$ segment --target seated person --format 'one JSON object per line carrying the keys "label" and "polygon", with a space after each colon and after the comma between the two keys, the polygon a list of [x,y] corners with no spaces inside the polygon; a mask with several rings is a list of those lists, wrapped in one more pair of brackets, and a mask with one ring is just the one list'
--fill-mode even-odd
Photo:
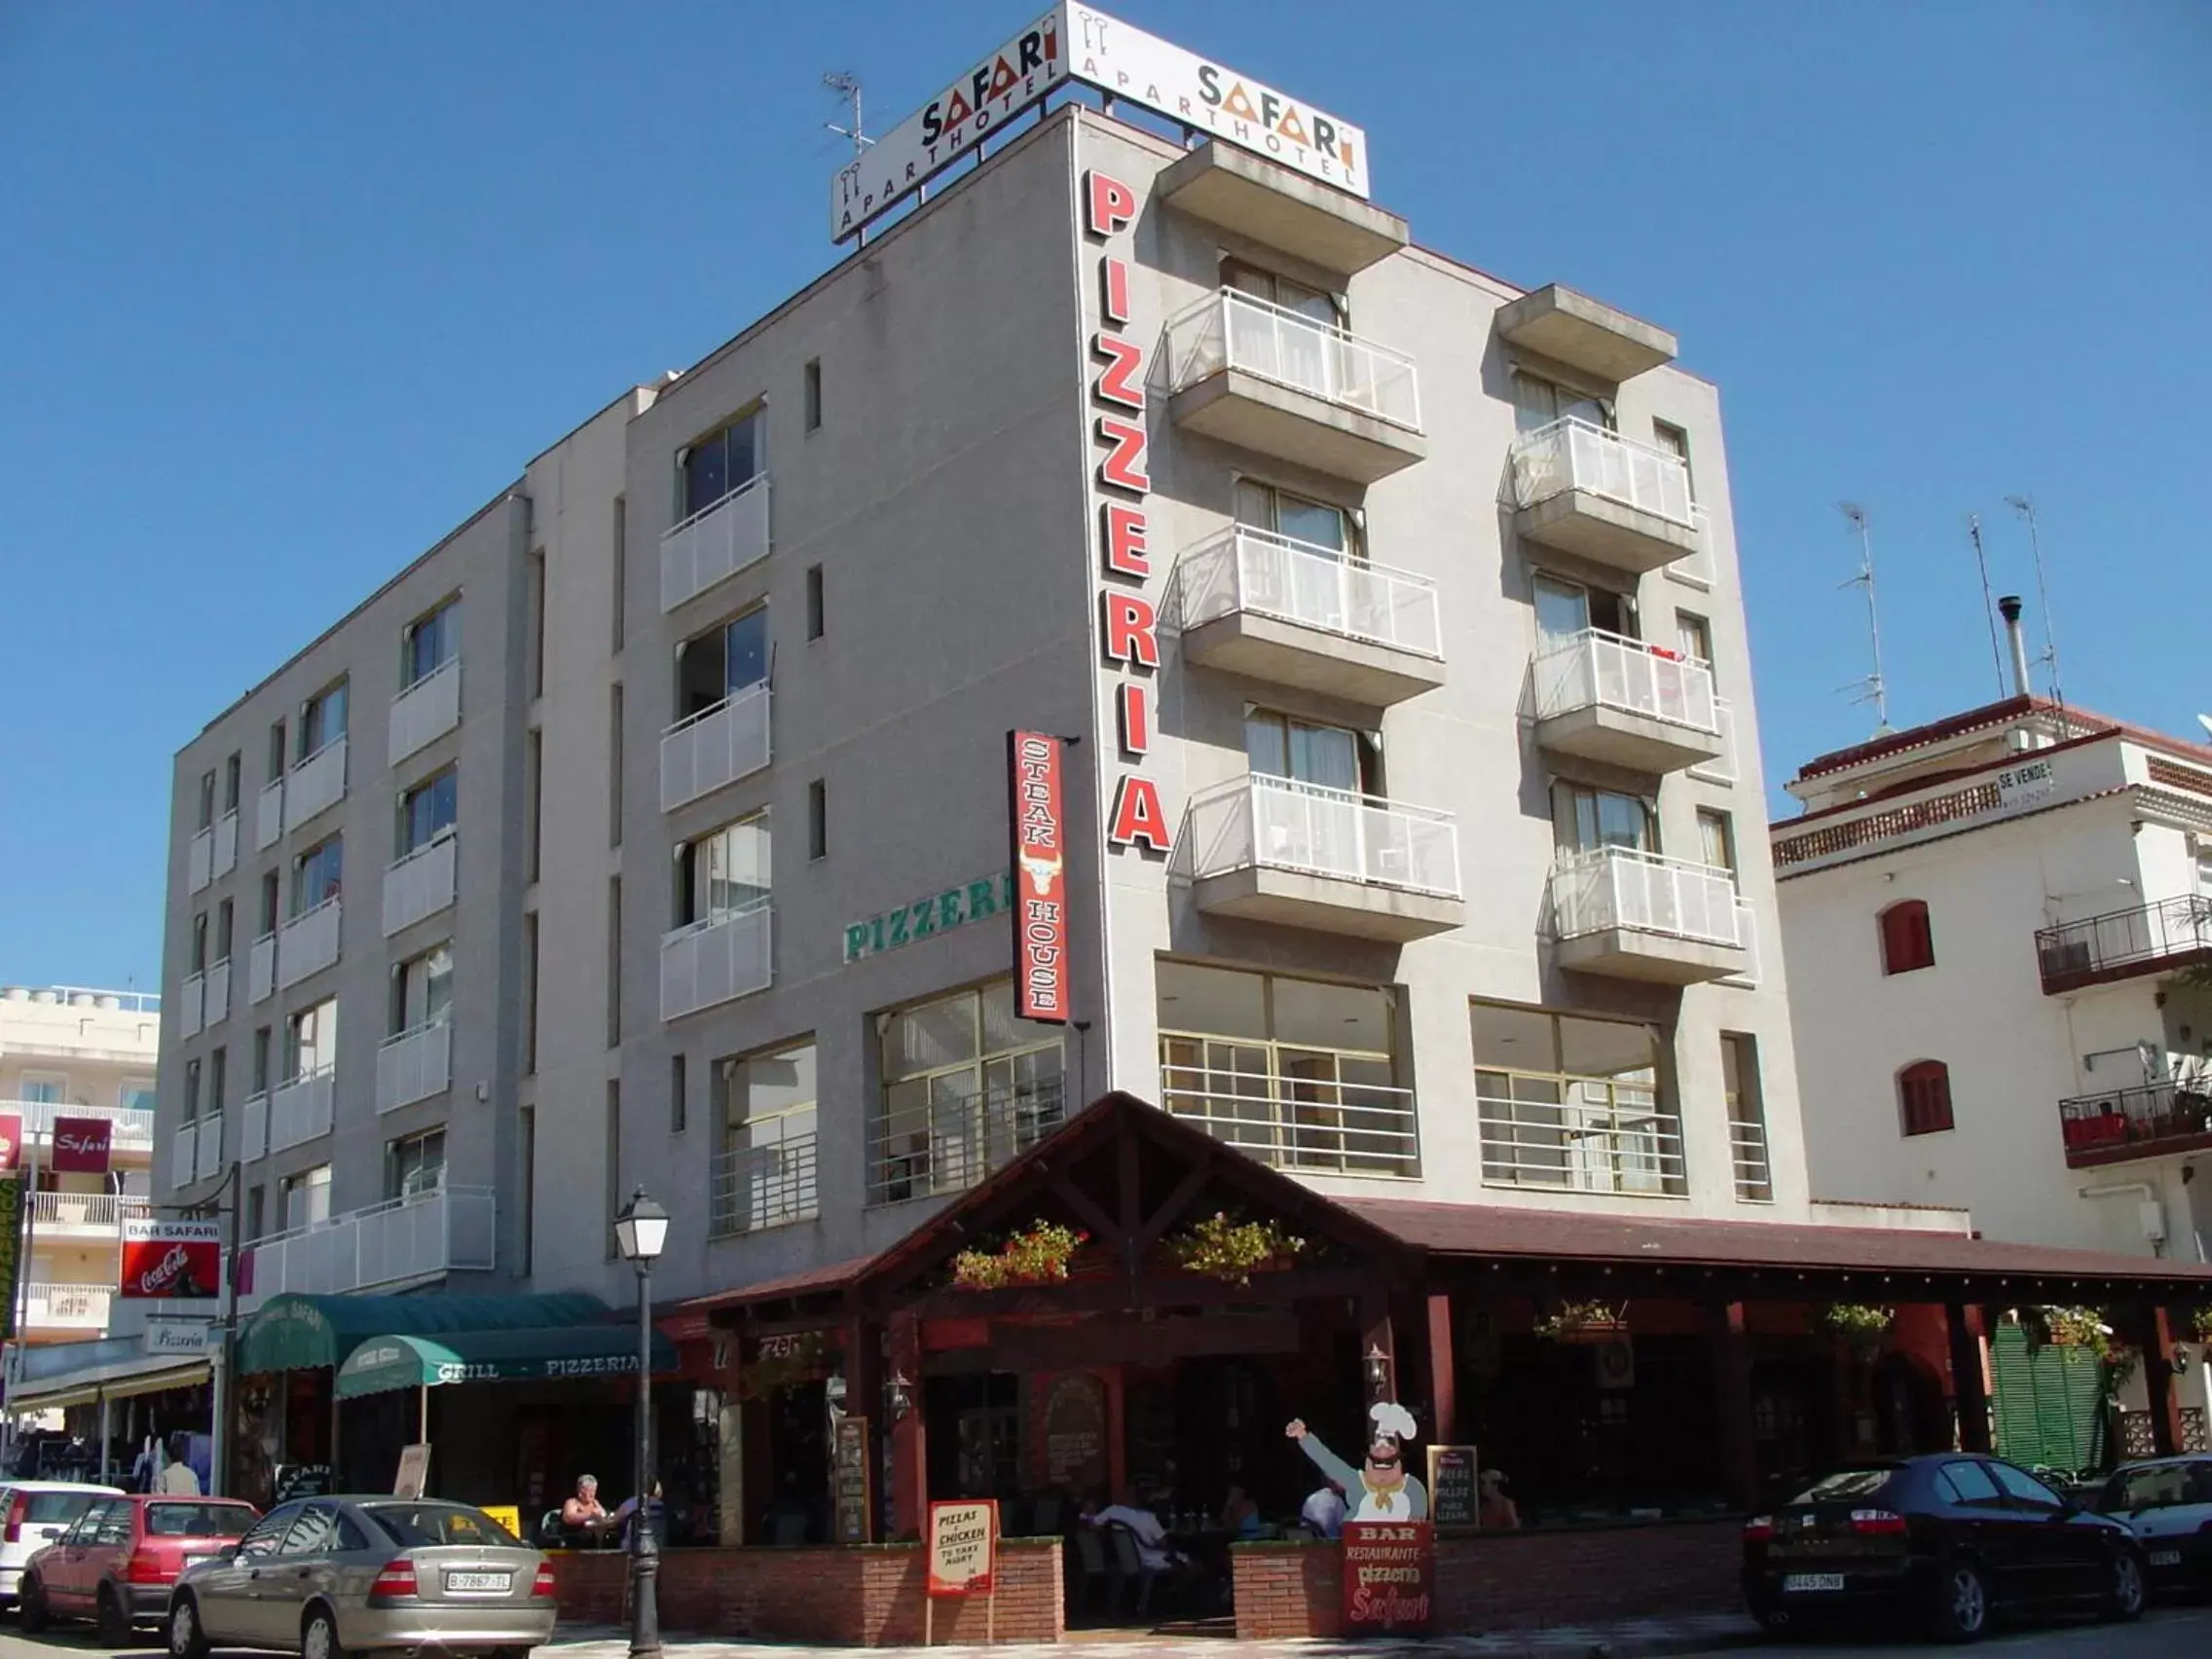
{"label": "seated person", "polygon": [[1504,1491],[1505,1479],[1502,1471],[1493,1468],[1480,1471],[1478,1524],[1485,1529],[1519,1530],[1521,1523],[1516,1503]]}
{"label": "seated person", "polygon": [[1258,1537],[1264,1530],[1264,1524],[1257,1504],[1240,1486],[1231,1486],[1218,1523],[1222,1530],[1239,1538],[1248,1539]]}
{"label": "seated person", "polygon": [[608,1512],[598,1499],[598,1482],[596,1476],[586,1473],[577,1477],[575,1493],[563,1503],[560,1514],[563,1527],[580,1530],[608,1522]]}
{"label": "seated person", "polygon": [[1165,1546],[1165,1528],[1154,1512],[1137,1504],[1132,1493],[1124,1492],[1119,1501],[1087,1514],[1086,1521],[1101,1528],[1117,1524],[1126,1527],[1134,1535],[1141,1565],[1149,1571],[1173,1575],[1187,1570],[1190,1565],[1187,1558]]}
{"label": "seated person", "polygon": [[1333,1540],[1340,1539],[1346,1511],[1346,1503],[1342,1490],[1332,1481],[1317,1489],[1306,1498],[1301,1510],[1301,1520],[1319,1538]]}

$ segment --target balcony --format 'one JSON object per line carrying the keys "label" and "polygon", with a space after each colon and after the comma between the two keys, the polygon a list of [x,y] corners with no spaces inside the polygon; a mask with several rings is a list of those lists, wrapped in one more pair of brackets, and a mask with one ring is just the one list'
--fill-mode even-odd
{"label": "balcony", "polygon": [[1306,928],[1400,943],[1460,925],[1463,913],[1456,827],[1448,814],[1268,775],[1250,773],[1192,798],[1182,835],[1198,908],[1208,913]]}
{"label": "balcony", "polygon": [[[1288,1076],[1269,1071],[1229,1071],[1210,1066],[1162,1064],[1161,1084],[1162,1106],[1174,1117],[1198,1126],[1216,1139],[1278,1169],[1344,1175],[1415,1178],[1419,1174],[1419,1114],[1412,1089],[1347,1082],[1340,1078]],[[1246,1047],[1235,1051],[1256,1055],[1270,1051]]]}
{"label": "balcony", "polygon": [[770,487],[767,474],[761,473],[724,498],[677,524],[664,534],[661,543],[661,607],[664,614],[764,558],[771,550]]}
{"label": "balcony", "polygon": [[661,805],[666,813],[765,767],[771,759],[770,690],[766,682],[738,690],[719,703],[667,728],[661,741]]}
{"label": "balcony", "polygon": [[767,988],[772,981],[772,905],[764,897],[734,910],[718,913],[665,935],[661,945],[660,1018],[666,1021]]}
{"label": "balcony", "polygon": [[452,1026],[445,1021],[423,1024],[390,1038],[380,1046],[377,1060],[377,1111],[385,1113],[445,1091],[450,1083]]}
{"label": "balcony", "polygon": [[249,1001],[256,1005],[268,999],[274,993],[277,936],[272,932],[256,940],[249,948]]}
{"label": "balcony", "polygon": [[405,1197],[261,1239],[251,1244],[250,1278],[254,1306],[278,1294],[342,1294],[426,1280],[454,1271],[490,1272],[496,1267],[497,1201],[491,1188],[450,1187]]}
{"label": "balcony", "polygon": [[61,1103],[0,1100],[0,1111],[19,1119],[24,1146],[41,1148],[41,1163],[50,1167],[53,1127],[55,1119],[102,1118],[111,1124],[111,1155],[118,1163],[139,1168],[150,1159],[155,1131],[155,1113],[148,1109],[80,1106]]}
{"label": "balcony", "polygon": [[1679,457],[1627,440],[1592,423],[1568,417],[1522,436],[1511,451],[1517,533],[1527,539],[1565,550],[1615,570],[1639,574],[1700,552],[1704,538],[1692,507],[1688,469]]}
{"label": "balcony", "polygon": [[82,1337],[102,1333],[107,1327],[113,1295],[112,1287],[96,1285],[28,1283],[24,1288],[23,1331],[34,1334],[72,1334]]}
{"label": "balcony", "polygon": [[1384,708],[1432,688],[1445,681],[1437,587],[1428,578],[1344,557],[1338,551],[1238,525],[1186,552],[1177,564],[1176,582],[1184,654],[1192,663],[1268,682],[1311,688],[1373,708]]}
{"label": "balcony", "polygon": [[222,1169],[223,1120],[219,1114],[181,1124],[173,1135],[170,1178],[173,1184],[180,1187],[214,1178]]}
{"label": "balcony", "polygon": [[1477,1098],[1482,1153],[1482,1179],[1489,1185],[1646,1197],[1682,1197],[1687,1189],[1679,1122],[1662,1109],[1651,1084],[1611,1078],[1486,1071],[1477,1072]]}
{"label": "balcony", "polygon": [[2067,1166],[2079,1168],[2212,1149],[2212,1088],[2202,1078],[2186,1082],[2165,1079],[2138,1087],[2063,1100],[2058,1103]]}
{"label": "balcony", "polygon": [[186,976],[180,986],[176,1006],[177,1032],[180,1039],[189,1039],[199,1034],[203,1025],[205,977],[203,972]]}
{"label": "balcony", "polygon": [[386,871],[382,896],[382,932],[387,939],[453,904],[456,895],[458,834],[448,831],[395,861]]}
{"label": "balcony", "polygon": [[1741,778],[1736,739],[1736,725],[1732,705],[1727,699],[1715,696],[1714,702],[1719,740],[1719,753],[1713,757],[1689,767],[1688,776],[1699,781],[1727,786],[1734,786]]}
{"label": "balcony", "polygon": [[1421,428],[1417,374],[1411,359],[1293,312],[1235,291],[1222,290],[1169,322],[1166,332],[1172,421],[1183,429],[1358,483],[1371,483],[1422,460],[1427,451]]}
{"label": "balcony", "polygon": [[189,893],[196,895],[207,887],[212,879],[213,831],[211,827],[202,829],[195,832],[188,845],[187,876]]}
{"label": "balcony", "polygon": [[232,969],[231,961],[226,958],[209,967],[205,973],[203,1008],[203,1025],[211,1027],[225,1020],[230,1011]]}
{"label": "balcony", "polygon": [[1495,333],[1507,342],[1615,385],[1675,359],[1677,340],[1670,333],[1569,289],[1552,283],[1499,309],[1495,317]]}
{"label": "balcony", "polygon": [[257,802],[256,850],[266,850],[276,844],[282,834],[284,820],[284,787],[282,779],[269,783],[260,793]]}
{"label": "balcony", "polygon": [[1729,1127],[1735,1198],[1741,1202],[1772,1202],[1774,1198],[1771,1153],[1766,1127],[1762,1123],[1731,1121]]}
{"label": "balcony", "polygon": [[819,1213],[816,1171],[817,1136],[812,1128],[774,1141],[726,1150],[714,1156],[710,1166],[710,1238],[734,1236],[815,1217]]}
{"label": "balcony", "polygon": [[142,1197],[58,1192],[39,1192],[31,1195],[29,1202],[35,1240],[42,1244],[50,1242],[110,1242],[120,1238],[120,1224],[125,1218],[142,1220],[152,1216],[151,1199]]}
{"label": "balcony", "polygon": [[2212,894],[2170,899],[2040,930],[2035,939],[2044,993],[2056,994],[2139,976],[2163,974],[2212,962]]}
{"label": "balcony", "polygon": [[1549,750],[1657,776],[1716,759],[1724,751],[1711,669],[1666,648],[1594,628],[1567,638],[1544,642],[1532,666],[1537,743]]}
{"label": "balcony", "polygon": [[287,989],[337,962],[340,954],[342,903],[335,894],[313,908],[283,923],[278,953],[278,986]]}
{"label": "balcony", "polygon": [[242,1124],[239,1156],[240,1162],[254,1162],[266,1157],[269,1149],[270,1096],[266,1090],[247,1096],[242,1105]]}
{"label": "balcony", "polygon": [[343,798],[347,786],[348,740],[343,735],[333,739],[313,754],[294,763],[287,776],[284,793],[285,827],[295,830]]}
{"label": "balcony", "polygon": [[461,660],[457,654],[397,694],[390,705],[388,720],[388,763],[394,764],[458,726],[461,716]]}
{"label": "balcony", "polygon": [[268,1150],[274,1154],[329,1133],[334,1117],[335,1065],[326,1065],[277,1087],[269,1096]]}
{"label": "balcony", "polygon": [[1364,270],[1408,244],[1408,227],[1402,218],[1239,147],[1210,139],[1159,175],[1152,186],[1155,197],[1179,212],[1294,255],[1321,269],[1346,276]]}
{"label": "balcony", "polygon": [[1743,974],[1749,962],[1734,881],[1727,870],[1622,847],[1608,847],[1567,857],[1555,868],[1550,884],[1560,966],[1567,970],[1680,986]]}
{"label": "balcony", "polygon": [[234,808],[223,815],[215,825],[212,854],[212,875],[216,880],[225,877],[236,867],[238,857],[239,831],[239,812]]}
{"label": "balcony", "polygon": [[1065,1120],[1064,1082],[1056,1075],[1028,1084],[962,1095],[948,1091],[931,1102],[878,1112],[869,1126],[866,1155],[866,1203],[876,1205],[967,1191],[1035,1145]]}

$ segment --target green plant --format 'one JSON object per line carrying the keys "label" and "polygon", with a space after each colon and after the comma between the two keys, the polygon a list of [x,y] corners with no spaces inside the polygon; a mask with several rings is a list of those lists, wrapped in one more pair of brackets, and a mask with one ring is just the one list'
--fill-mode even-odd
{"label": "green plant", "polygon": [[2204,1343],[2212,1343],[2212,1303],[2195,1309],[2192,1316],[2192,1328],[2196,1341]]}
{"label": "green plant", "polygon": [[804,1333],[792,1340],[781,1352],[738,1366],[735,1375],[736,1393],[748,1401],[762,1401],[777,1390],[813,1379],[821,1366],[826,1348],[820,1333]]}
{"label": "green plant", "polygon": [[2089,1308],[2048,1306],[2038,1309],[2046,1340],[2053,1346],[2088,1348],[2102,1358],[2110,1351],[2109,1331],[2101,1310]]}
{"label": "green plant", "polygon": [[1822,1323],[1829,1331],[1849,1338],[1867,1338],[1878,1337],[1886,1333],[1894,1321],[1894,1309],[1863,1305],[1834,1304],[1825,1309],[1822,1316]]}
{"label": "green plant", "polygon": [[1600,1302],[1566,1302],[1554,1311],[1538,1319],[1532,1328],[1538,1337],[1556,1341],[1586,1334],[1616,1332],[1625,1326],[1625,1305],[1617,1307]]}
{"label": "green plant", "polygon": [[1306,1248],[1306,1240],[1270,1221],[1235,1222],[1224,1212],[1218,1211],[1165,1241],[1166,1254],[1184,1271],[1210,1275],[1239,1286],[1248,1284],[1252,1272],[1286,1264]]}
{"label": "green plant", "polygon": [[1010,1235],[997,1251],[968,1250],[958,1253],[953,1260],[953,1281],[960,1288],[981,1290],[1066,1280],[1069,1263],[1076,1251],[1088,1237],[1088,1234],[1040,1219],[1029,1228]]}

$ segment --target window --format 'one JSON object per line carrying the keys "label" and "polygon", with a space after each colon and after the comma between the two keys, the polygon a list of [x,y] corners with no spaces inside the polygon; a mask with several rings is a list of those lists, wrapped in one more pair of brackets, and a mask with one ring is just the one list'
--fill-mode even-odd
{"label": "window", "polygon": [[318,754],[330,744],[346,738],[348,727],[348,683],[342,681],[308,700],[303,707],[297,734],[297,758],[303,761]]}
{"label": "window", "polygon": [[1232,259],[1222,261],[1223,286],[1303,316],[1333,330],[1340,325],[1342,309],[1334,295],[1266,270]]}
{"label": "window", "polygon": [[525,1106],[518,1109],[520,1178],[518,1198],[520,1206],[521,1274],[527,1278],[534,1271],[535,1127],[535,1107]]}
{"label": "window", "polygon": [[806,568],[806,638],[810,641],[822,639],[826,631],[824,581],[824,568],[818,564]]}
{"label": "window", "polygon": [[445,1130],[438,1127],[387,1143],[386,1159],[386,1198],[401,1198],[437,1190],[442,1186],[445,1172]]}
{"label": "window", "polygon": [[1648,1025],[1554,1013],[1546,1009],[1477,1003],[1470,1006],[1484,1180],[1493,1184],[1677,1197],[1687,1191],[1678,1115],[1660,1091],[1660,1035]]}
{"label": "window", "polygon": [[1724,1095],[1731,1140],[1736,1197],[1739,1201],[1770,1202],[1773,1198],[1770,1153],[1764,1118],[1763,1095],[1756,1039],[1749,1034],[1724,1033],[1720,1036]]}
{"label": "window", "polygon": [[2068,1502],[2051,1489],[2025,1472],[2003,1461],[1992,1461],[1985,1466],[2014,1506],[2044,1511],[2065,1511]]}
{"label": "window", "polygon": [[1902,1117],[1902,1133],[1907,1136],[1951,1130],[1954,1123],[1947,1068],[1943,1062],[1929,1059],[1906,1067],[1898,1075]]}
{"label": "window", "polygon": [[868,1158],[868,1201],[877,1203],[967,1189],[1063,1121],[1061,1034],[1056,1027],[1030,1024],[1015,1018],[1012,978],[1003,979],[879,1016],[880,1099]]}
{"label": "window", "polygon": [[534,908],[524,914],[524,977],[525,1017],[523,1070],[525,1075],[535,1075],[537,1068],[539,953],[539,922],[537,913]]}
{"label": "window", "polygon": [[617,495],[613,501],[611,527],[611,583],[610,606],[611,633],[610,649],[616,653],[622,652],[626,642],[627,534],[625,497]]}
{"label": "window", "polygon": [[323,1164],[285,1178],[280,1183],[283,1231],[287,1233],[328,1221],[330,1214],[331,1165]]}
{"label": "window", "polygon": [[196,830],[203,831],[212,829],[216,793],[216,773],[210,769],[202,776],[199,786],[196,824]]}
{"label": "window", "polygon": [[682,1052],[670,1056],[670,1133],[683,1133],[687,1125],[687,1059]]}
{"label": "window", "polygon": [[263,1026],[255,1030],[252,1041],[250,1064],[250,1095],[264,1094],[272,1086],[273,1027]]}
{"label": "window", "polygon": [[1708,618],[1678,609],[1676,614],[1678,647],[1683,656],[1694,662],[1710,667],[1714,659],[1711,625]]}
{"label": "window", "polygon": [[234,945],[234,903],[227,899],[220,902],[216,913],[214,960],[217,964],[228,963],[232,957]]}
{"label": "window", "polygon": [[269,731],[267,753],[267,777],[270,784],[282,780],[286,769],[288,755],[286,721],[279,719],[272,723]]}
{"label": "window", "polygon": [[[186,1061],[184,1084],[184,1103],[183,1118],[188,1123],[195,1121],[201,1116],[203,1067],[200,1059],[196,1057]],[[180,1172],[181,1179],[185,1172]]]}
{"label": "window", "polygon": [[55,1075],[38,1075],[23,1073],[18,1086],[21,1091],[21,1098],[28,1103],[59,1104],[65,1101],[68,1084],[66,1077]]}
{"label": "window", "polygon": [[617,681],[609,686],[609,719],[608,830],[610,846],[618,848],[622,845],[623,830],[624,741],[624,686]]}
{"label": "window", "polygon": [[459,651],[460,603],[458,599],[450,599],[403,630],[403,656],[401,682],[403,689],[417,684],[455,658]]}
{"label": "window", "polygon": [[756,1054],[719,1060],[715,1068],[719,1133],[711,1185],[710,1235],[719,1237],[815,1215],[816,1046],[812,1040]]}
{"label": "window", "polygon": [[1562,780],[1553,785],[1555,838],[1563,853],[1585,853],[1607,847],[1621,847],[1651,853],[1658,852],[1656,827],[1650,803],[1645,798]]}
{"label": "window", "polygon": [[1547,645],[1568,640],[1591,628],[1630,638],[1637,637],[1636,604],[1632,596],[1602,588],[1596,588],[1539,572],[1531,580],[1532,600],[1540,644]]}
{"label": "window", "polygon": [[760,813],[729,825],[682,847],[678,864],[679,883],[676,925],[682,926],[726,915],[767,898],[770,892],[771,835],[768,814]]}
{"label": "window", "polygon": [[1933,967],[1935,962],[1929,908],[1924,901],[1905,899],[1881,911],[1879,919],[1884,974],[1892,976]]}
{"label": "window", "polygon": [[227,1091],[227,1047],[216,1047],[208,1055],[206,1115],[219,1118],[225,1109]]}
{"label": "window", "polygon": [[755,479],[761,467],[757,408],[680,453],[678,458],[682,495],[680,517],[687,519],[715,505]]}
{"label": "window", "polygon": [[206,913],[203,912],[195,915],[192,922],[189,947],[189,975],[194,976],[203,975],[207,966],[208,919]]}
{"label": "window", "polygon": [[537,882],[541,873],[542,829],[543,737],[541,728],[532,727],[527,734],[525,758],[527,866],[527,881]]}
{"label": "window", "polygon": [[1240,478],[1235,483],[1235,518],[1239,524],[1346,556],[1357,556],[1357,534],[1352,516],[1343,508],[1285,491],[1259,480]]}
{"label": "window", "polygon": [[1686,475],[1690,472],[1690,453],[1688,436],[1685,429],[1663,421],[1653,420],[1654,446],[1663,452],[1680,459]]}
{"label": "window", "polygon": [[340,895],[342,869],[342,835],[335,836],[298,857],[295,866],[290,914],[296,918]]}
{"label": "window", "polygon": [[615,1231],[615,1222],[622,1204],[619,1165],[621,1106],[619,1080],[608,1079],[606,1084],[603,1155],[604,1177],[603,1192],[605,1249],[607,1259],[612,1260],[618,1255],[618,1241]]}
{"label": "window", "polygon": [[677,656],[677,717],[681,721],[717,707],[738,691],[762,683],[768,677],[768,610],[763,605],[679,646]]}
{"label": "window", "polygon": [[237,813],[240,808],[242,786],[242,755],[234,751],[226,759],[224,769],[223,809],[226,815]]}
{"label": "window", "polygon": [[284,1057],[284,1074],[287,1082],[297,1082],[325,1071],[334,1065],[337,1025],[337,1003],[334,997],[292,1014],[287,1021]]}
{"label": "window", "polygon": [[608,892],[606,1047],[614,1048],[621,1042],[622,1021],[621,949],[623,903],[622,878],[618,875],[609,877]]}
{"label": "window", "polygon": [[261,880],[256,939],[265,939],[275,934],[278,925],[280,908],[280,881],[277,871],[272,870],[264,873]]}
{"label": "window", "polygon": [[246,1191],[246,1208],[243,1220],[245,1241],[250,1242],[263,1236],[266,1218],[266,1188],[256,1186]]}
{"label": "window", "polygon": [[442,944],[400,965],[393,973],[393,1005],[390,1012],[392,1036],[431,1025],[451,1022],[453,970],[450,946]]}
{"label": "window", "polygon": [[126,1079],[119,1089],[119,1104],[124,1110],[154,1111],[157,1104],[157,1088],[154,1080],[146,1078]]}
{"label": "window", "polygon": [[827,820],[826,780],[818,779],[810,782],[808,798],[809,822],[808,836],[810,860],[821,860],[827,856]]}
{"label": "window", "polygon": [[1376,740],[1366,733],[1313,723],[1269,710],[1247,708],[1244,739],[1251,772],[1356,793],[1376,793],[1380,758]]}
{"label": "window", "polygon": [[544,689],[546,666],[546,559],[542,548],[529,554],[529,575],[530,649],[529,668],[532,698],[541,697]]}
{"label": "window", "polygon": [[274,1555],[293,1524],[305,1510],[305,1504],[297,1502],[276,1507],[245,1531],[238,1551],[241,1557],[250,1558]]}
{"label": "window", "polygon": [[1543,428],[1562,419],[1576,419],[1608,430],[1613,428],[1613,412],[1609,400],[1517,370],[1513,376],[1517,430],[1524,434]]}
{"label": "window", "polygon": [[458,811],[458,770],[451,766],[402,793],[398,804],[397,854],[402,857],[425,847],[455,827]]}
{"label": "window", "polygon": [[822,387],[822,367],[819,359],[810,359],[803,366],[803,404],[804,429],[810,433],[819,429],[823,422]]}
{"label": "window", "polygon": [[1696,812],[1703,862],[1709,866],[1726,871],[1733,882],[1739,875],[1731,817],[1725,812],[1702,807]]}

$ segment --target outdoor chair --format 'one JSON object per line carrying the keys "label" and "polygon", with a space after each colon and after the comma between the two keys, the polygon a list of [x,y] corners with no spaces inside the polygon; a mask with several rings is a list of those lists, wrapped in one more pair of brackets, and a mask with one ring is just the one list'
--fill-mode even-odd
{"label": "outdoor chair", "polygon": [[1074,1535],[1077,1567],[1080,1572],[1087,1609],[1094,1613],[1100,1610],[1100,1602],[1104,1602],[1109,1612],[1118,1610],[1118,1579],[1109,1562],[1105,1540],[1097,1528],[1085,1523],[1078,1526]]}
{"label": "outdoor chair", "polygon": [[1120,1580],[1136,1584],[1136,1603],[1133,1610],[1140,1619],[1148,1614],[1154,1581],[1160,1575],[1159,1570],[1145,1566],[1136,1533],[1124,1524],[1113,1523],[1107,1529],[1107,1540],[1112,1550],[1114,1566]]}

